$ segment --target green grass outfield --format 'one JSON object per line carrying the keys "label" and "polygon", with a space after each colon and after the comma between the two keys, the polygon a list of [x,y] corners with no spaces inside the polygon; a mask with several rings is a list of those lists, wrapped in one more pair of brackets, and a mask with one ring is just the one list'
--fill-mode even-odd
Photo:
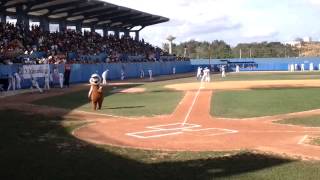
{"label": "green grass outfield", "polygon": [[[317,89],[308,89],[287,90],[283,89],[279,90],[262,90],[243,92],[217,92],[213,97],[211,113],[217,116],[230,117],[249,117],[269,115],[306,110],[320,107],[316,101],[318,98],[316,94]],[[178,92],[163,88],[165,85],[181,83],[187,83],[196,81],[194,77],[186,78],[155,82],[144,82],[140,84],[125,86],[117,86],[114,88],[123,88],[136,87],[147,88],[145,93],[131,94],[111,93],[112,87],[109,87],[105,92],[105,98],[102,110],[97,112],[115,115],[126,116],[149,116],[165,114],[169,114],[173,112],[175,108],[181,100],[183,96],[183,92]],[[320,79],[320,72],[303,72],[287,73],[279,72],[275,73],[265,72],[257,73],[232,73],[227,75],[227,77],[222,79],[219,74],[212,75],[212,81],[234,81],[257,80],[273,80],[280,79],[284,80],[293,79]],[[87,111],[92,111],[87,96],[87,90],[83,90],[78,92],[67,94],[61,96],[44,99],[34,102],[37,104],[72,109],[77,109]],[[304,91],[312,92],[310,94],[304,93]],[[302,99],[302,103],[298,102]]]}
{"label": "green grass outfield", "polygon": [[263,154],[259,154],[246,151],[234,152],[182,152],[150,151],[111,147],[109,146],[96,146],[80,140],[70,135],[71,130],[83,124],[83,122],[70,119],[63,119],[60,117],[50,117],[38,115],[26,114],[18,111],[6,110],[1,110],[0,113],[1,118],[0,123],[0,179],[21,180],[42,179],[51,180],[75,179],[79,180],[90,179],[97,179],[120,180],[124,179],[137,180],[151,179],[155,180],[162,179],[169,180],[182,179],[186,180],[203,179],[230,179],[243,180],[250,179],[254,180],[259,179],[269,180],[278,179],[285,180],[318,179],[320,175],[319,169],[320,165],[318,161],[312,162],[300,161]]}
{"label": "green grass outfield", "polygon": [[224,91],[216,92],[212,98],[211,105],[211,114],[215,116],[221,117],[238,118],[244,118],[264,116],[297,112],[315,109],[320,109],[320,88],[295,88],[293,89],[262,89],[243,91]]}

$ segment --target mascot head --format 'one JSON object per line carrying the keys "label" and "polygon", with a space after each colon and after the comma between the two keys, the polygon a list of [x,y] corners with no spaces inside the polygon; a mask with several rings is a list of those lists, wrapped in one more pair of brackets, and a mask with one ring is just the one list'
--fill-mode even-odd
{"label": "mascot head", "polygon": [[90,80],[89,81],[91,85],[99,85],[101,82],[101,77],[97,74],[92,74]]}

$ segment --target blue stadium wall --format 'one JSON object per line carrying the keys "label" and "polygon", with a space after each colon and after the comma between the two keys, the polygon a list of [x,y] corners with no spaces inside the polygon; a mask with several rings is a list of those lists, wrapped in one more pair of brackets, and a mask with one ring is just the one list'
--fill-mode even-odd
{"label": "blue stadium wall", "polygon": [[[304,64],[305,70],[309,70],[309,64],[312,63],[314,64],[314,70],[319,70],[320,62],[320,58],[318,57],[314,57],[316,58],[253,58],[243,59],[245,58],[239,59],[228,59],[229,62],[232,62],[232,64],[240,64],[240,71],[288,71],[288,65],[291,64],[297,64],[298,68],[299,71],[301,67],[301,64]],[[226,64],[226,61],[219,59],[210,59],[212,60],[204,59],[194,59],[196,60],[191,60],[191,64],[194,66],[217,66],[221,65]],[[234,66],[230,68],[231,71],[235,71],[235,66]]]}
{"label": "blue stadium wall", "polygon": [[[226,60],[216,59],[194,59],[189,62],[187,61],[169,62],[137,63],[133,63],[95,64],[73,64],[72,67],[70,83],[79,83],[88,82],[89,77],[94,73],[102,74],[105,69],[109,69],[108,80],[119,80],[121,75],[121,69],[124,69],[125,71],[126,78],[138,78],[140,75],[140,68],[144,69],[145,75],[147,78],[149,69],[153,69],[153,75],[155,76],[172,74],[173,67],[177,68],[176,69],[176,74],[181,73],[194,72],[198,66],[218,66],[222,64],[226,64]],[[288,64],[298,64],[298,71],[301,67],[301,64],[305,64],[305,70],[309,70],[309,64],[312,63],[314,64],[314,70],[319,71],[320,63],[320,58],[259,58],[255,59],[254,58],[250,59],[228,59],[228,61],[234,64],[239,63],[241,71],[288,71]],[[4,78],[13,73],[17,71],[20,65],[15,64],[13,65],[0,65],[0,78]],[[55,66],[59,68],[59,73],[64,71],[64,65],[50,65],[52,70]],[[30,80],[25,80],[22,85],[24,87],[30,87]],[[41,86],[43,85],[43,78],[39,79]],[[236,67],[232,66],[229,70],[234,71]],[[242,63],[245,66],[241,66]],[[253,67],[252,65],[256,65]]]}
{"label": "blue stadium wall", "polygon": [[[73,64],[72,67],[70,81],[72,83],[79,83],[88,82],[89,78],[93,73],[97,73],[101,75],[104,70],[109,69],[108,76],[108,80],[119,80],[121,76],[121,69],[124,69],[126,78],[140,78],[140,69],[143,69],[145,74],[145,78],[149,77],[148,76],[148,71],[150,68],[153,72],[153,76],[165,75],[169,75],[173,73],[173,68],[176,67],[176,73],[183,73],[192,72],[194,67],[190,63],[189,61],[179,61],[175,62],[159,62],[147,63],[149,62],[141,63],[117,63],[107,64],[103,63],[99,64]],[[18,71],[18,68],[23,65],[16,64],[11,65],[0,65],[0,78],[7,78],[8,74],[12,74]],[[50,64],[51,71],[54,68],[58,68],[60,72],[64,72],[64,64],[56,65]],[[22,87],[27,88],[25,87],[30,87],[31,83],[29,79],[22,82]],[[38,78],[39,81],[42,87],[44,83],[44,78]]]}

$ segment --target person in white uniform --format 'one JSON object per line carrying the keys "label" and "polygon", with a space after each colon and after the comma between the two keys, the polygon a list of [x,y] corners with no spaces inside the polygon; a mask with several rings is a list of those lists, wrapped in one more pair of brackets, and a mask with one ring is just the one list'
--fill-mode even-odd
{"label": "person in white uniform", "polygon": [[14,75],[16,82],[16,87],[17,89],[21,89],[21,78],[19,74],[20,73],[15,72],[17,73],[14,73]]}
{"label": "person in white uniform", "polygon": [[37,83],[37,78],[32,76],[31,74],[31,84],[32,82],[31,87],[30,89],[33,90],[33,88],[37,88],[41,94],[43,91],[39,86],[38,81]]}
{"label": "person in white uniform", "polygon": [[109,70],[110,69],[106,69],[102,74],[102,80],[103,78],[102,84],[105,85],[107,84],[107,78]]}
{"label": "person in white uniform", "polygon": [[305,71],[305,69],[304,64],[301,64],[301,71]]}
{"label": "person in white uniform", "polygon": [[200,80],[201,79],[201,75],[202,69],[201,67],[198,67],[196,76],[197,80]]}
{"label": "person in white uniform", "polygon": [[152,70],[153,69],[149,69],[148,72],[150,81],[151,80],[153,80],[153,78],[152,75],[153,77]]}
{"label": "person in white uniform", "polygon": [[211,81],[210,74],[210,70],[208,67],[206,70],[206,76],[205,80],[206,82],[210,82]]}
{"label": "person in white uniform", "polygon": [[209,82],[210,78],[209,76],[208,78],[210,70],[206,67],[205,67],[203,71],[203,76],[202,74],[201,82]]}
{"label": "person in white uniform", "polygon": [[142,67],[140,70],[140,78],[144,78],[145,74],[144,76],[144,71]]}
{"label": "person in white uniform", "polygon": [[222,78],[226,77],[225,70],[225,66],[222,66],[221,69],[221,76]]}
{"label": "person in white uniform", "polygon": [[314,67],[313,63],[310,63],[309,66],[309,71],[313,71],[314,69]]}
{"label": "person in white uniform", "polygon": [[44,89],[50,90],[50,76],[49,72],[45,71],[44,77],[45,81]]}
{"label": "person in white uniform", "polygon": [[9,84],[7,90],[8,92],[11,88],[11,86],[13,91],[15,91],[16,87],[16,84],[14,76],[13,76],[10,74],[8,78]]}
{"label": "person in white uniform", "polygon": [[173,74],[176,74],[176,67],[173,67]]}
{"label": "person in white uniform", "polygon": [[236,71],[237,73],[240,72],[240,66],[238,65],[236,65]]}
{"label": "person in white uniform", "polygon": [[120,74],[121,72],[121,80],[124,80],[125,78],[125,73],[123,69],[122,68]]}
{"label": "person in white uniform", "polygon": [[295,71],[294,66],[294,64],[289,65],[291,66],[290,71],[293,72]]}
{"label": "person in white uniform", "polygon": [[63,88],[64,77],[63,73],[59,73],[59,80],[60,88]]}

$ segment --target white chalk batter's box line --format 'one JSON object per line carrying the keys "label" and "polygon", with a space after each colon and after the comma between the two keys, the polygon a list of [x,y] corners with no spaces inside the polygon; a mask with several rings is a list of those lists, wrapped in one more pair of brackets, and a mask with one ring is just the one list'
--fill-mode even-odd
{"label": "white chalk batter's box line", "polygon": [[[168,124],[153,126],[147,126],[146,128],[151,130],[135,132],[130,133],[126,133],[126,135],[141,139],[156,138],[173,135],[184,134],[182,133],[188,132],[188,133],[205,131],[216,130],[224,131],[225,132],[209,133],[204,136],[214,136],[228,134],[236,133],[239,131],[221,128],[208,128],[196,129],[203,127],[200,125],[196,124],[184,123],[186,124],[180,123],[175,123],[173,124]],[[153,135],[148,135],[146,134],[152,133],[156,133],[159,132],[159,134]]]}

